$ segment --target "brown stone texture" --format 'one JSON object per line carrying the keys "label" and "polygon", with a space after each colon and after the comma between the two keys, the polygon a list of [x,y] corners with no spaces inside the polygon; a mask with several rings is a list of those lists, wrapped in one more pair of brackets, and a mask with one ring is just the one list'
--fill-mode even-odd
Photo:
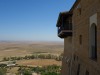
{"label": "brown stone texture", "polygon": [[[71,39],[71,37],[64,38],[64,55],[62,67],[62,75],[88,75],[89,72],[89,75],[100,75],[100,0],[81,0],[79,3],[79,4],[81,7],[81,14],[77,8],[78,4],[73,10],[72,22],[73,24],[73,35]],[[90,21],[90,17],[95,14],[97,13],[97,61],[90,59],[89,54],[89,35]],[[66,62],[65,58],[67,57],[71,58],[71,59],[70,63],[66,63]],[[80,42],[79,37],[80,35],[82,35],[82,44],[80,44],[80,43],[79,40]],[[78,66],[80,63],[79,74],[78,73]],[[71,40],[72,39],[72,42]]]}
{"label": "brown stone texture", "polygon": [[64,49],[64,56],[62,64],[62,75],[66,75],[65,74],[69,75],[70,69],[70,62],[72,54],[72,48],[73,50],[72,45],[72,37],[68,37],[64,39],[64,46],[65,44]]}

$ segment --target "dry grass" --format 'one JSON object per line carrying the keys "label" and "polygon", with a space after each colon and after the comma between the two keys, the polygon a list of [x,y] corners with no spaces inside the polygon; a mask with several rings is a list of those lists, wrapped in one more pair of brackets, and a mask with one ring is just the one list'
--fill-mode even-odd
{"label": "dry grass", "polygon": [[9,75],[13,74],[12,75],[16,73],[18,73],[18,71],[19,67],[14,67],[7,70],[9,71],[7,72],[12,73]]}
{"label": "dry grass", "polygon": [[63,51],[63,43],[59,42],[0,42],[0,59],[4,58],[3,57],[18,56],[18,57],[21,56],[29,55],[35,53],[44,53],[57,54],[61,54]]}
{"label": "dry grass", "polygon": [[17,64],[25,66],[30,66],[34,67],[37,66],[41,66],[54,65],[54,64],[60,66],[61,66],[61,61],[57,61],[52,59],[36,59],[32,60],[23,60],[17,61]]}
{"label": "dry grass", "polygon": [[[46,54],[55,54],[53,55],[57,54],[57,55],[62,53],[63,51],[63,43],[57,42],[0,42],[0,60],[5,57],[11,57],[15,56],[18,57],[22,56],[21,57],[23,56],[30,55],[34,53],[38,53],[41,54],[39,53]],[[32,60],[22,60],[16,61],[16,65],[17,64],[25,66],[29,66],[33,67],[38,66],[42,66],[53,65],[53,64],[61,66],[61,61],[57,61],[52,59],[36,59]],[[14,67],[10,69],[8,69],[8,73],[9,72],[12,74],[10,75],[14,75],[13,74],[18,72],[17,69],[18,71],[19,67]],[[9,75],[9,73],[7,74]]]}

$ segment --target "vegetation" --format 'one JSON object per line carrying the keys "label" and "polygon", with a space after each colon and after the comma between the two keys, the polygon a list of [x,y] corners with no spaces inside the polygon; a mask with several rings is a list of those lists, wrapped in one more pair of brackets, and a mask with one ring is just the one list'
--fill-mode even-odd
{"label": "vegetation", "polygon": [[[4,42],[6,43],[0,42],[0,62],[1,60],[0,69],[0,75],[6,75],[6,73],[10,73],[14,72],[17,75],[21,75],[21,72],[24,75],[32,75],[32,73],[37,73],[43,75],[58,75],[60,74],[59,70],[60,72],[60,66],[53,65],[50,64],[53,64],[51,61],[55,62],[54,64],[57,64],[58,65],[58,61],[60,63],[62,59],[62,55],[59,55],[59,54],[63,52],[63,44],[61,43],[53,43],[55,42],[48,43],[42,42],[42,43],[40,42],[36,44],[37,43],[25,43],[25,45],[22,41],[21,43],[19,42]],[[45,62],[49,62],[48,60],[49,60],[50,58],[50,63],[46,63],[48,64],[44,63]],[[37,63],[38,61],[36,60],[41,60],[39,62],[41,63]],[[38,65],[40,67],[35,67]],[[14,67],[13,64],[16,64]],[[46,66],[49,65],[50,65],[52,66]],[[43,65],[45,64],[46,64],[47,65]],[[57,53],[58,55],[56,55]],[[34,58],[35,60],[33,60]],[[35,63],[33,62],[35,61]],[[41,64],[42,62],[43,64]],[[56,62],[55,61],[56,59]],[[2,64],[3,63],[5,64]],[[9,65],[11,66],[8,66]],[[42,67],[43,66],[45,67]]]}
{"label": "vegetation", "polygon": [[54,59],[58,61],[61,61],[62,59],[62,55],[56,56],[58,55],[45,54],[34,54],[32,55],[31,55],[23,57],[5,57],[4,56],[3,61],[8,61],[21,60],[26,59],[24,60],[28,59],[26,60],[33,59]]}
{"label": "vegetation", "polygon": [[30,68],[20,67],[18,71],[24,75],[32,75],[32,73],[36,73],[42,75],[60,75],[60,71],[61,67],[56,65],[52,65],[50,66],[40,67],[36,67]]}
{"label": "vegetation", "polygon": [[[0,67],[0,75],[6,75],[7,69],[4,67]],[[4,66],[4,65],[3,64],[3,66]]]}
{"label": "vegetation", "polygon": [[24,70],[23,73],[23,75],[32,75],[31,71],[29,70]]}

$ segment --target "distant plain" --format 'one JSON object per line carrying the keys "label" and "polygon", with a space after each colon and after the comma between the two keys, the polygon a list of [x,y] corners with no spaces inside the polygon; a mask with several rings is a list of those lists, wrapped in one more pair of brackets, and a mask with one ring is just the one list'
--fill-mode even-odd
{"label": "distant plain", "polygon": [[16,42],[0,42],[0,60],[5,57],[14,57],[12,56],[21,57],[19,56],[23,57],[21,56],[31,55],[35,53],[44,53],[53,54],[57,54],[57,55],[62,53],[63,51],[63,43],[61,42],[26,42],[28,41],[24,42],[18,42],[20,41]]}

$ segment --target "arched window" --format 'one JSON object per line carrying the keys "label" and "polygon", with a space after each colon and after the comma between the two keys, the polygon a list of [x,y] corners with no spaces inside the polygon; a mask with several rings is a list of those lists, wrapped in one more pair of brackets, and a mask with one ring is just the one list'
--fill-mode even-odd
{"label": "arched window", "polygon": [[96,24],[92,24],[90,28],[90,58],[94,60],[97,60],[97,29]]}

